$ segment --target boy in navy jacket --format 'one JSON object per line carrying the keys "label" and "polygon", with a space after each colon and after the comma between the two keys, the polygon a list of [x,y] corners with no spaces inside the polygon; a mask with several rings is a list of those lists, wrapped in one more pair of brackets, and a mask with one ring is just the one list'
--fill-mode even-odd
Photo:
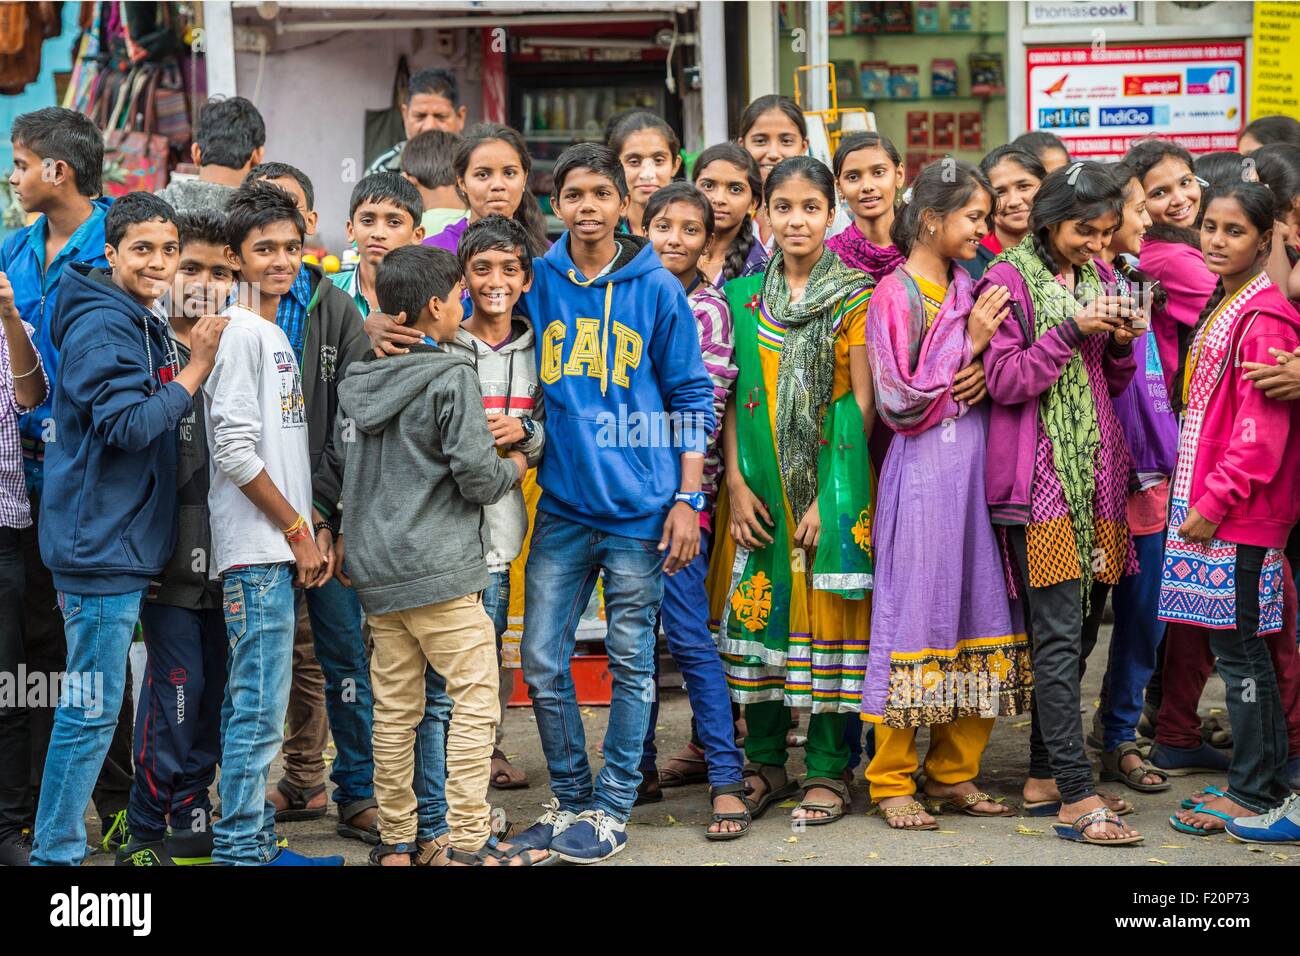
{"label": "boy in navy jacket", "polygon": [[224,319],[204,316],[194,327],[190,365],[178,371],[165,320],[154,303],[168,290],[178,266],[179,240],[173,210],[163,200],[146,193],[130,193],[114,204],[105,220],[105,252],[111,272],[78,263],[68,264],[51,326],[51,339],[61,358],[45,467],[45,506],[40,514],[42,559],[52,572],[67,635],[68,652],[65,681],[46,760],[31,860],[34,865],[79,865],[85,852],[84,811],[113,732],[125,688],[127,654],[147,586],[168,562],[176,542],[176,428],[211,369]]}

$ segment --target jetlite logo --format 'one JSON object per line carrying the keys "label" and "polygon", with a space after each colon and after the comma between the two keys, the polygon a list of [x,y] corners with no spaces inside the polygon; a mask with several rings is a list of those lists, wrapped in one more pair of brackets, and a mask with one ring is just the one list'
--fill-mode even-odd
{"label": "jetlite logo", "polygon": [[1180,94],[1182,90],[1182,78],[1180,74],[1168,74],[1164,75],[1124,76],[1124,96],[1153,95],[1167,95]]}

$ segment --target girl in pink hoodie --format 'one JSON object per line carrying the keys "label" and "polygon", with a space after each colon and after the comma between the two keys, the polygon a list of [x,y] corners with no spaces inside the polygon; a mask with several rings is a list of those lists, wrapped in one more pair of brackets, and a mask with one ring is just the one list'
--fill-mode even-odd
{"label": "girl in pink hoodie", "polygon": [[1215,285],[1216,278],[1207,268],[1202,258],[1196,224],[1202,197],[1202,182],[1195,174],[1191,155],[1181,146],[1165,140],[1145,140],[1135,145],[1124,158],[1125,164],[1135,172],[1146,193],[1146,210],[1152,221],[1143,242],[1138,261],[1139,269],[1160,283],[1165,293],[1165,302],[1152,310],[1151,322],[1168,388],[1172,394],[1174,373],[1179,366],[1180,351]]}
{"label": "girl in pink hoodie", "polygon": [[1179,453],[1170,499],[1170,518],[1159,606],[1159,618],[1206,631],[1228,691],[1226,700],[1235,740],[1226,793],[1170,816],[1170,825],[1183,832],[1202,836],[1237,818],[1266,813],[1291,795],[1287,777],[1288,735],[1276,664],[1264,636],[1284,629],[1282,548],[1300,513],[1300,405],[1270,399],[1245,378],[1243,363],[1266,361],[1270,349],[1293,351],[1300,343],[1300,318],[1263,269],[1272,242],[1272,195],[1265,185],[1240,181],[1219,187],[1205,206],[1201,230],[1205,264],[1220,278],[1190,341],[1185,361],[1175,381],[1175,400],[1183,405]]}

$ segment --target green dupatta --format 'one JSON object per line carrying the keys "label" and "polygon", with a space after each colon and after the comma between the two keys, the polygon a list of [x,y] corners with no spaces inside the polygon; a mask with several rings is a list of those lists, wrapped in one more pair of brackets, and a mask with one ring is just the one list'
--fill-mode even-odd
{"label": "green dupatta", "polygon": [[[1039,417],[1052,446],[1054,470],[1063,489],[1075,539],[1080,570],[1080,586],[1086,614],[1089,607],[1093,577],[1094,499],[1096,488],[1096,457],[1101,441],[1092,388],[1080,350],[1076,349],[1059,378],[1039,399]],[[1071,321],[1079,308],[1101,292],[1100,276],[1091,262],[1080,269],[1073,296],[1055,277],[1035,252],[1032,234],[1018,245],[999,254],[991,265],[1003,260],[1014,266],[1027,284],[1034,311],[1034,336],[1036,340],[1067,321]]]}
{"label": "green dupatta", "polygon": [[[829,403],[823,414],[817,458],[817,501],[822,524],[820,543],[809,568],[805,553],[791,549],[792,528],[786,519],[786,495],[767,406],[774,398],[766,393],[760,361],[759,330],[763,275],[731,280],[724,289],[732,312],[737,366],[736,419],[738,466],[749,488],[766,506],[773,520],[772,543],[750,552],[738,547],[721,628],[726,652],[778,664],[784,659],[790,634],[790,612],[794,570],[811,572],[811,588],[836,593],[847,599],[863,599],[872,586],[873,566],[870,549],[874,489],[861,411],[851,391]],[[848,297],[835,308],[836,319],[867,301],[869,291]]]}

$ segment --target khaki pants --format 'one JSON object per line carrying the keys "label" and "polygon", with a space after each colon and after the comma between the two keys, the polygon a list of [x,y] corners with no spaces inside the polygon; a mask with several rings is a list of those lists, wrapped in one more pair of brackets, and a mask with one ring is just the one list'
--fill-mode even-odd
{"label": "khaki pants", "polygon": [[325,704],[325,685],[323,673],[316,657],[313,634],[305,600],[298,601],[293,653],[292,680],[283,746],[284,780],[303,791],[325,783],[326,766],[322,756],[330,737]]}
{"label": "khaki pants", "polygon": [[371,666],[374,713],[373,737],[375,797],[379,805],[379,826],[383,843],[413,842],[417,836],[417,803],[413,788],[415,736],[425,708],[425,666],[430,666],[443,677],[453,706],[446,740],[446,802],[451,845],[466,851],[477,851],[490,835],[490,809],[487,798],[493,742],[500,714],[495,636],[477,593],[434,605],[369,617],[374,643]]}

